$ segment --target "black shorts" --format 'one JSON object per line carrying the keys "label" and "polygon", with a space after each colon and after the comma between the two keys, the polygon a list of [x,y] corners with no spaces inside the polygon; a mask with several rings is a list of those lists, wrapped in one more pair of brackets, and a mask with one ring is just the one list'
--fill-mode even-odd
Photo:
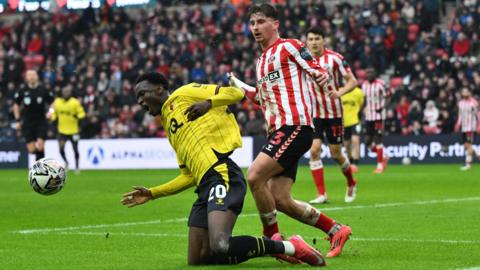
{"label": "black shorts", "polygon": [[58,135],[57,137],[59,141],[69,141],[73,143],[78,143],[78,142],[80,138],[79,134],[65,135],[67,134],[58,133]]}
{"label": "black shorts", "polygon": [[377,120],[375,121],[366,121],[365,123],[366,135],[369,136],[375,136],[382,137],[383,135],[384,128],[384,124],[383,120]]}
{"label": "black shorts", "polygon": [[[196,227],[208,229],[208,213],[212,211],[223,211],[230,210],[238,216],[242,211],[244,200],[246,193],[246,184],[245,179],[241,170],[236,163],[229,158],[225,158],[210,169],[203,177],[199,185],[195,191],[198,195],[198,198],[192,206],[188,222],[188,227]],[[222,177],[220,171],[222,171],[221,166],[226,166],[223,171],[229,176]]]}
{"label": "black shorts", "polygon": [[46,139],[47,129],[47,122],[39,122],[37,123],[24,123],[22,129],[23,136],[25,137],[26,143],[34,142],[35,141],[39,138],[44,140]]}
{"label": "black shorts", "polygon": [[358,124],[355,124],[355,125],[347,127],[344,128],[344,140],[347,141],[351,140],[352,136],[355,135],[359,135]]}
{"label": "black shorts", "polygon": [[462,143],[471,143],[471,145],[474,141],[475,137],[475,132],[471,131],[473,132],[462,132]]}
{"label": "black shorts", "polygon": [[342,144],[343,142],[344,132],[343,119],[341,118],[324,119],[320,118],[315,118],[313,119],[315,130],[314,137],[319,139],[324,140],[326,134],[327,142],[330,144]]}
{"label": "black shorts", "polygon": [[313,129],[309,126],[282,126],[281,128],[276,130],[269,136],[266,144],[261,151],[276,160],[284,169],[284,171],[278,175],[287,176],[295,181],[298,164],[299,159],[310,149],[313,138]]}

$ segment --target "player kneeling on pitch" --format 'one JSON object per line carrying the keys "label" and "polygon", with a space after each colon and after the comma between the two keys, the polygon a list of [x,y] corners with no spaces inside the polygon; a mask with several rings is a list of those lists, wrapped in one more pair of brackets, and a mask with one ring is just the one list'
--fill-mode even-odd
{"label": "player kneeling on pitch", "polygon": [[180,87],[169,97],[168,90],[168,83],[165,77],[158,73],[150,73],[139,76],[134,87],[138,103],[153,116],[161,116],[162,124],[166,131],[169,141],[176,153],[181,173],[178,177],[162,185],[148,189],[144,187],[134,187],[134,191],[124,194],[121,202],[129,207],[137,206],[151,200],[177,193],[195,185],[198,198],[193,204],[188,222],[189,229],[188,264],[238,264],[251,258],[272,254],[286,254],[312,265],[325,265],[325,261],[320,253],[311,247],[298,236],[293,236],[287,241],[274,241],[267,238],[260,238],[249,236],[231,236],[237,217],[241,212],[246,192],[246,182],[241,170],[229,157],[234,150],[242,145],[240,132],[234,116],[228,109],[228,105],[236,103],[244,98],[244,93],[238,88],[193,83]]}

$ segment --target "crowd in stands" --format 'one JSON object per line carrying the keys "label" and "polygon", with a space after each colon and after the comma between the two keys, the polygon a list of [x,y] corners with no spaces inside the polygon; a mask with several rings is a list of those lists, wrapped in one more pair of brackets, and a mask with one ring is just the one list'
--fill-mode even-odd
{"label": "crowd in stands", "polygon": [[[13,95],[23,84],[23,72],[30,67],[38,70],[43,84],[58,94],[65,85],[71,85],[85,108],[88,117],[82,123],[82,138],[163,137],[165,133],[158,120],[143,112],[136,102],[132,89],[133,82],[141,72],[158,71],[169,75],[172,89],[192,81],[227,85],[226,72],[231,71],[249,84],[255,85],[255,63],[260,51],[249,32],[246,6],[241,4],[236,6],[227,1],[209,1],[214,5],[207,9],[195,3],[176,10],[170,6],[182,2],[160,0],[155,7],[144,10],[127,11],[122,9],[113,10],[105,6],[97,10],[89,9],[79,13],[59,11],[53,13],[37,12],[23,16],[22,20],[12,25],[0,25],[0,141],[15,138],[11,108]],[[302,39],[306,30],[311,27],[321,27],[327,34],[328,47],[341,53],[349,62],[360,82],[364,79],[366,67],[374,67],[378,74],[385,74],[392,91],[386,122],[387,134],[451,133],[456,119],[456,105],[461,87],[469,87],[478,98],[480,94],[480,0],[460,0],[456,8],[446,9],[440,0],[426,0],[366,1],[360,6],[344,3],[328,8],[322,0],[305,1],[284,1],[280,6],[281,36]],[[244,135],[264,135],[263,115],[256,105],[247,100],[230,109],[235,113]],[[53,126],[48,136],[55,137]]]}

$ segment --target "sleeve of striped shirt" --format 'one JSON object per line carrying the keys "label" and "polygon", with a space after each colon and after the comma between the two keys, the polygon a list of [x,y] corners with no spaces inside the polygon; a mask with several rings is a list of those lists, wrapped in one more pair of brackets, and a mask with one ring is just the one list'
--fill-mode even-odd
{"label": "sleeve of striped shirt", "polygon": [[191,173],[185,168],[181,168],[181,174],[175,178],[170,181],[166,183],[149,189],[154,199],[157,198],[172,195],[178,193],[195,185],[195,180]]}
{"label": "sleeve of striped shirt", "polygon": [[335,58],[335,61],[337,61],[338,69],[342,77],[344,77],[348,75],[351,71],[350,67],[347,61],[339,54],[337,54]]}
{"label": "sleeve of striped shirt", "polygon": [[292,57],[290,58],[302,67],[301,68],[311,77],[313,77],[316,72],[327,73],[327,71],[321,67],[319,63],[314,58],[311,53],[308,49],[302,42],[298,40],[292,39],[285,42],[285,48]]}

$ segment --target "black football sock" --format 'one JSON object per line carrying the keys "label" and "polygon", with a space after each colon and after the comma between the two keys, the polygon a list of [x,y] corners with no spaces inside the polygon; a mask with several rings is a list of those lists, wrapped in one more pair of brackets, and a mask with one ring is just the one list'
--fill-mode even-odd
{"label": "black football sock", "polygon": [[75,158],[75,163],[76,167],[75,167],[78,171],[79,167],[79,158],[78,143],[73,143],[74,154]]}
{"label": "black football sock", "polygon": [[68,164],[65,152],[65,150],[66,149],[62,148],[60,150],[61,157],[62,157],[64,161],[68,168]]}
{"label": "black football sock", "polygon": [[229,248],[226,254],[213,254],[211,260],[212,263],[219,264],[238,264],[245,261],[249,260],[250,258],[259,257],[269,254],[282,254],[285,252],[285,248],[282,242],[262,238],[258,238],[250,236],[236,236],[230,238]]}

